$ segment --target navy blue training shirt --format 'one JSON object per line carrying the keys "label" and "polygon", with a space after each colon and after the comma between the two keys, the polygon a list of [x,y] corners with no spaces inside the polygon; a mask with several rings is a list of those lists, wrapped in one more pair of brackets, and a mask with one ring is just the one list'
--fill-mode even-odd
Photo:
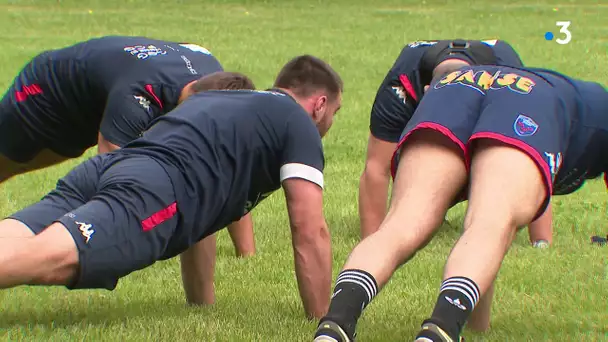
{"label": "navy blue training shirt", "polygon": [[182,222],[176,238],[187,240],[182,243],[193,243],[239,219],[265,198],[281,187],[282,180],[300,177],[323,187],[324,157],[320,134],[308,113],[290,96],[279,91],[243,91],[209,91],[193,95],[173,111],[156,119],[152,125],[142,136],[114,153],[132,153],[149,155],[165,166],[173,181]]}
{"label": "navy blue training shirt", "polygon": [[557,173],[554,180],[553,195],[559,195],[569,194],[580,188],[586,180],[596,178],[608,170],[608,93],[604,87],[598,83],[579,80],[568,77],[560,73],[551,70],[536,68],[525,68],[528,70],[544,78],[559,92],[563,112],[568,115],[571,122],[570,135],[564,155],[545,155],[548,159],[551,168],[555,168]]}
{"label": "navy blue training shirt", "polygon": [[[33,67],[37,77],[50,86],[53,110],[51,115],[57,115],[60,122],[69,122],[78,131],[82,145],[89,147],[96,144],[98,130],[111,143],[121,146],[139,136],[153,119],[170,111],[176,106],[183,86],[207,74],[222,70],[220,63],[208,50],[197,45],[171,42],[140,37],[108,36],[93,39],[65,48],[45,52],[35,58]],[[36,124],[36,111],[23,113],[25,122]]]}
{"label": "navy blue training shirt", "polygon": [[[385,77],[378,90],[372,107],[370,119],[370,132],[376,138],[388,142],[397,143],[405,126],[413,114],[424,92],[424,82],[422,81],[420,65],[424,54],[430,47],[442,41],[420,41],[407,44],[403,49],[395,62]],[[496,65],[518,67],[522,67],[523,63],[515,50],[508,43],[498,40],[485,40],[481,41],[492,48],[497,60]]]}

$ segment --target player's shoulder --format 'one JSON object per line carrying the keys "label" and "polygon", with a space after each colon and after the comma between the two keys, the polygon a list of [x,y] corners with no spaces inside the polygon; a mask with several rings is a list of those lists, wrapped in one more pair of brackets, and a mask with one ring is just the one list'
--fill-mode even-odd
{"label": "player's shoulder", "polygon": [[[81,43],[85,47],[98,50],[108,50],[130,54],[140,60],[151,59],[151,57],[170,55],[178,56],[182,59],[186,56],[192,58],[215,59],[211,51],[204,47],[190,42],[177,42],[141,36],[130,36],[108,35],[110,36],[95,37]],[[155,58],[156,62],[162,59]]]}
{"label": "player's shoulder", "polygon": [[280,89],[269,89],[267,90],[258,90],[250,91],[252,95],[256,100],[256,105],[259,110],[265,112],[267,117],[277,125],[284,125],[291,130],[295,129],[310,130],[311,127],[315,127],[314,123],[311,117],[297,101],[288,93]]}
{"label": "player's shoulder", "polygon": [[254,90],[240,89],[238,90],[214,90],[198,93],[193,95],[185,102],[189,102],[195,100],[206,106],[218,104],[228,107],[246,107],[252,111],[261,112],[291,112],[304,111],[302,107],[288,94],[277,90]]}
{"label": "player's shoulder", "polygon": [[550,83],[557,83],[556,80],[558,80],[562,83],[567,83],[575,88],[588,90],[592,93],[600,94],[605,93],[604,87],[598,83],[594,82],[573,77],[561,72],[555,70],[543,68],[533,67],[524,67],[519,69],[521,69],[526,71],[537,75],[545,79]]}
{"label": "player's shoulder", "polygon": [[[429,48],[438,44],[442,45],[443,44],[447,46],[455,39],[439,39],[437,40],[420,40],[408,42],[402,49],[402,52],[408,51],[419,50],[423,51]],[[475,39],[466,41],[470,42],[475,42],[483,44],[494,48],[495,47],[507,46],[511,47],[511,44],[503,40],[497,39]]]}
{"label": "player's shoulder", "polygon": [[508,56],[513,55],[517,55],[516,50],[513,45],[508,42],[504,40],[494,39],[489,39],[485,40],[480,40],[481,43],[493,49],[495,54],[500,58],[503,54]]}
{"label": "player's shoulder", "polygon": [[292,112],[305,112],[304,110],[292,96],[286,92],[279,89],[269,89],[265,90],[242,90],[236,91],[248,95],[253,103],[269,111]]}
{"label": "player's shoulder", "polygon": [[437,43],[439,41],[424,41],[413,41],[405,44],[399,52],[388,73],[389,73],[388,78],[394,78],[399,77],[399,75],[410,75],[416,70],[426,50]]}
{"label": "player's shoulder", "polygon": [[417,41],[412,41],[405,44],[402,48],[397,59],[398,62],[401,61],[411,60],[413,58],[419,58],[423,55],[425,51],[432,47],[441,42],[441,40],[419,40]]}
{"label": "player's shoulder", "polygon": [[503,40],[497,39],[480,39],[482,40],[478,40],[478,42],[484,44],[493,48],[497,48],[504,47],[506,46],[511,47],[511,44]]}
{"label": "player's shoulder", "polygon": [[118,47],[125,46],[125,47],[133,45],[135,46],[161,44],[163,41],[158,40],[141,36],[132,36],[110,35],[103,36],[94,37],[80,43],[92,47]]}

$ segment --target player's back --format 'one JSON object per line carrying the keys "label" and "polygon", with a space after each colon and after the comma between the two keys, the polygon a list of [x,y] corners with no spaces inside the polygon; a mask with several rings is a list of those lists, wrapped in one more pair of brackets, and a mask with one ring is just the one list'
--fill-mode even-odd
{"label": "player's back", "polygon": [[[168,92],[174,97],[188,83],[212,72],[223,70],[220,64],[205,48],[191,44],[183,44],[141,37],[119,36],[108,36],[92,39],[64,48],[45,52],[43,56],[52,64],[49,77],[56,83],[55,95],[57,103],[65,106],[66,115],[72,114],[74,120],[88,120],[98,123],[101,118],[107,98],[112,93],[121,93],[120,96],[129,96],[148,85],[160,84],[167,88],[173,88]],[[163,94],[153,94],[158,97]]]}
{"label": "player's back", "polygon": [[[417,101],[422,98],[424,91],[424,86],[431,82],[432,76],[432,68],[436,63],[439,55],[435,53],[427,53],[431,48],[435,49],[439,52],[448,49],[449,45],[454,40],[431,40],[429,41],[419,41],[410,43],[404,46],[388,74],[383,83],[394,83],[394,79],[399,79],[408,95]],[[492,52],[492,65],[519,67],[523,67],[523,63],[519,56],[513,47],[505,41],[499,40],[461,40],[471,45],[473,49],[483,48],[487,49],[490,48]]]}
{"label": "player's back", "polygon": [[561,105],[570,117],[571,123],[570,136],[567,149],[561,159],[561,167],[555,179],[554,194],[561,195],[571,193],[583,185],[585,179],[591,179],[600,176],[603,172],[608,171],[608,93],[604,87],[598,83],[572,78],[552,70],[536,68],[526,69],[542,77],[558,90]]}
{"label": "player's back", "polygon": [[[322,153],[320,136],[311,118],[290,96],[277,92],[243,91],[210,91],[194,95],[170,113],[157,119],[142,137],[127,145],[124,153],[147,154],[167,165],[177,173],[174,177],[183,179],[185,185],[178,187],[181,210],[187,213],[185,217],[195,218],[193,222],[184,222],[184,226],[190,227],[204,221],[206,235],[239,218],[272,192],[280,188],[280,170],[288,145],[302,133],[306,138],[299,142],[313,153]],[[192,238],[191,233],[183,238]]]}
{"label": "player's back", "polygon": [[178,43],[141,37],[123,36],[107,36],[89,40],[62,50],[87,64],[87,73],[93,82],[110,89],[118,82],[129,81],[133,82],[148,78],[163,77],[170,83],[186,84],[185,80],[196,79],[196,75],[202,75],[222,69],[217,59],[209,51],[202,47],[194,44]]}

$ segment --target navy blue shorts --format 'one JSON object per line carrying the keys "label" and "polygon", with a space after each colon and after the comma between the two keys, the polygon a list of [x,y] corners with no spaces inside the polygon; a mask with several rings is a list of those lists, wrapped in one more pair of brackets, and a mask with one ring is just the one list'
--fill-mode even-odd
{"label": "navy blue shorts", "polygon": [[72,158],[80,156],[90,147],[96,144],[97,132],[85,132],[67,120],[67,109],[54,98],[56,91],[49,82],[53,82],[53,78],[49,78],[54,68],[46,53],[43,53],[32,59],[18,74],[0,102],[0,153],[11,160],[20,163],[27,163],[37,155],[42,149],[49,149],[54,152],[65,157]]}
{"label": "navy blue shorts", "polygon": [[178,224],[179,218],[173,184],[164,167],[153,159],[145,156],[123,155],[111,153],[96,156],[79,165],[58,182],[56,188],[44,197],[41,201],[26,208],[9,217],[21,221],[37,234],[53,223],[58,222],[66,226],[77,245],[79,253],[80,271],[77,279],[68,288],[104,288],[110,290],[115,288],[120,278],[151,265],[157,261],[179,253],[171,248],[171,240]]}
{"label": "navy blue shorts", "polygon": [[0,102],[0,154],[13,161],[19,163],[26,163],[33,159],[43,148],[42,142],[34,138],[32,133],[21,120],[18,109],[13,104],[14,92],[9,90],[4,96]]}
{"label": "navy blue shorts", "polygon": [[466,167],[470,167],[470,148],[472,140],[484,138],[497,140],[522,150],[536,162],[542,174],[547,190],[546,205],[552,192],[553,181],[566,146],[570,124],[569,116],[560,102],[560,98],[555,89],[544,79],[534,74],[514,68],[486,66],[475,66],[461,69],[434,83],[425,95],[413,116],[406,126],[392,160],[392,172],[395,177],[400,150],[412,132],[422,129],[430,129],[440,132],[452,140],[462,151]]}

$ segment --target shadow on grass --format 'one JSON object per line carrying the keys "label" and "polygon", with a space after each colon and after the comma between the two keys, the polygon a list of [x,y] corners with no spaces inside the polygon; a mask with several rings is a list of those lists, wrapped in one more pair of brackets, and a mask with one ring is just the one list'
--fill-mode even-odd
{"label": "shadow on grass", "polygon": [[464,334],[468,341],[493,341],[504,340],[508,336],[508,340],[525,341],[603,341],[608,340],[608,328],[600,326],[603,323],[598,322],[595,326],[581,327],[579,322],[575,319],[565,322],[560,319],[548,319],[546,315],[541,312],[536,313],[524,312],[526,313],[504,315],[496,319],[492,319],[490,331],[484,333],[480,333],[467,330]]}
{"label": "shadow on grass", "polygon": [[109,295],[109,299],[90,299],[84,302],[78,301],[56,308],[57,304],[46,307],[31,305],[20,305],[14,309],[4,310],[0,313],[0,330],[24,328],[29,329],[36,327],[52,329],[91,326],[105,326],[124,323],[133,318],[155,321],[169,316],[173,317],[188,316],[195,309],[187,307],[184,303],[169,299],[159,300],[150,299],[125,302]]}
{"label": "shadow on grass", "polygon": [[[132,292],[124,293],[113,293],[84,290],[75,292],[61,290],[56,292],[37,294],[38,289],[18,298],[11,296],[3,297],[4,302],[10,299],[12,305],[0,307],[0,331],[11,331],[18,332],[40,330],[52,332],[63,330],[69,333],[80,330],[101,329],[120,327],[137,330],[142,329],[142,323],[155,322],[156,330],[179,321],[181,331],[189,327],[214,326],[222,326],[234,331],[241,330],[244,334],[250,330],[255,332],[259,324],[259,317],[284,324],[291,329],[296,329],[302,324],[303,318],[300,302],[287,299],[280,296],[261,296],[257,288],[229,287],[217,294],[217,303],[211,307],[192,306],[185,304],[181,293],[152,293],[148,296],[144,293],[134,297]],[[251,302],[251,298],[256,298],[255,305],[242,305]]]}

